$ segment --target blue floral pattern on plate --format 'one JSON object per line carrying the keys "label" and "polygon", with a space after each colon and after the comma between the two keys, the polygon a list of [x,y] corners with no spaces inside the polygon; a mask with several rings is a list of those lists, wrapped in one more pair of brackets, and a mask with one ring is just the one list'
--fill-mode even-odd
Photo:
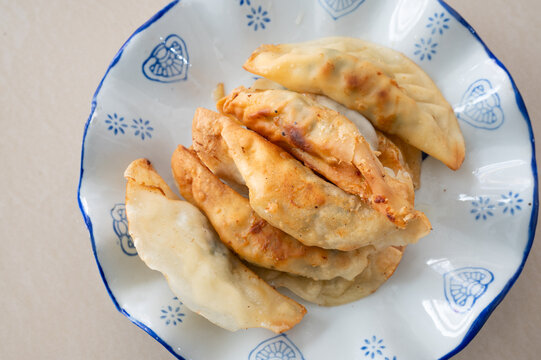
{"label": "blue floral pattern on plate", "polygon": [[261,6],[260,5],[257,9],[257,11],[253,6],[251,9],[251,13],[246,15],[246,16],[248,20],[248,27],[252,27],[253,26],[254,31],[258,31],[258,28],[262,29],[266,28],[265,24],[270,22],[270,18],[268,16],[268,12],[263,10]]}
{"label": "blue floral pattern on plate", "polygon": [[373,335],[371,339],[364,339],[364,344],[361,348],[361,349],[364,353],[364,357],[369,357],[370,359],[374,359],[376,355],[383,355],[382,351],[386,348],[383,344],[383,339],[377,339],[377,337]]}
{"label": "blue floral pattern on plate", "polygon": [[182,38],[175,34],[171,34],[161,42],[155,46],[152,52],[142,65],[142,69],[144,76],[150,80],[166,83],[176,82],[187,79],[189,66],[189,56],[186,44]]}
{"label": "blue floral pattern on plate", "polygon": [[415,44],[416,51],[415,49],[414,55],[420,56],[419,57],[422,62],[425,58],[430,61],[432,58],[436,53],[436,48],[439,44],[435,42],[433,42],[432,38],[428,38],[428,39],[421,38],[419,42]]}
{"label": "blue floral pattern on plate", "polygon": [[397,360],[396,356],[392,356],[385,353],[389,351],[384,344],[384,340],[374,335],[372,337],[364,339],[363,345],[360,349],[363,354],[365,359],[372,359],[393,360]]}
{"label": "blue floral pattern on plate", "polygon": [[161,310],[160,318],[165,322],[165,325],[170,325],[175,326],[183,322],[183,318],[185,315],[182,311],[181,313],[183,303],[176,297],[174,297],[173,300],[174,303],[171,305],[164,306]]}
{"label": "blue floral pattern on plate", "polygon": [[461,103],[461,110],[457,113],[458,118],[477,128],[489,130],[494,130],[500,127],[504,121],[504,113],[501,106],[500,98],[497,92],[493,87],[490,81],[486,79],[480,79],[471,84],[463,95]]}
{"label": "blue floral pattern on plate", "polygon": [[120,247],[123,253],[129,256],[133,256],[138,255],[132,239],[128,231],[128,222],[126,214],[125,204],[121,203],[116,203],[110,212],[113,222],[113,229],[115,233],[118,238]]}
{"label": "blue floral pattern on plate", "polygon": [[319,0],[320,5],[329,13],[334,20],[336,20],[356,10],[365,0]]}
{"label": "blue floral pattern on plate", "polygon": [[511,191],[507,194],[502,194],[500,199],[498,205],[503,208],[503,214],[509,213],[514,216],[516,211],[522,210],[521,204],[525,201],[521,198],[519,193],[514,193]]}
{"label": "blue floral pattern on plate", "polygon": [[469,213],[474,214],[475,220],[487,220],[488,217],[494,216],[494,211],[495,205],[492,203],[490,198],[486,196],[482,196],[478,197],[471,203],[473,207]]}
{"label": "blue floral pattern on plate", "polygon": [[443,35],[444,31],[449,29],[449,27],[448,23],[450,20],[450,18],[446,16],[447,15],[443,12],[439,13],[436,13],[432,16],[428,18],[429,22],[426,26],[426,28],[428,28],[432,30],[430,35],[434,35],[438,33],[440,34],[438,35]]}
{"label": "blue floral pattern on plate", "polygon": [[135,130],[134,135],[137,137],[141,137],[142,140],[145,140],[145,136],[147,138],[152,138],[151,133],[154,129],[150,125],[150,121],[139,118],[140,119],[133,119],[133,124],[130,126]]}
{"label": "blue floral pattern on plate", "polygon": [[477,267],[465,267],[448,272],[444,276],[444,294],[451,308],[458,313],[465,313],[472,309],[475,303],[486,291],[488,287],[494,280],[494,274],[485,268]]}
{"label": "blue floral pattern on plate", "polygon": [[438,46],[441,41],[445,31],[450,29],[450,18],[446,12],[436,12],[427,18],[428,21],[425,28],[431,32],[425,36],[420,38],[414,45],[414,55],[418,57],[420,61],[431,61],[437,53]]}
{"label": "blue floral pattern on plate", "polygon": [[112,114],[114,115],[108,114],[107,113],[107,118],[104,122],[109,125],[107,129],[111,131],[115,134],[113,135],[121,134],[125,134],[125,130],[128,126],[128,125],[124,123],[124,117],[120,117],[115,113]]}
{"label": "blue floral pattern on plate", "polygon": [[284,333],[261,342],[258,346],[251,351],[248,357],[248,360],[304,360],[303,355],[297,347]]}

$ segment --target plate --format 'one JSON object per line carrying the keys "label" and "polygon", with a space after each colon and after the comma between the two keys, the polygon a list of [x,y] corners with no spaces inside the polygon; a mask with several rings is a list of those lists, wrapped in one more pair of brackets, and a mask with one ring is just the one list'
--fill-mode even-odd
{"label": "plate", "polygon": [[[242,359],[257,360],[280,359],[446,359],[459,351],[471,340],[519,276],[533,241],[538,209],[537,174],[531,125],[522,99],[509,73],[461,16],[441,0],[367,0],[271,1],[265,0],[193,1],[171,2],[135,32],[115,56],[93,98],[91,114],[85,126],[78,200],[89,231],[96,262],[106,287],[116,308],[180,359]],[[177,144],[191,144],[191,120],[196,106],[215,108],[210,94],[218,82],[224,82],[227,90],[255,79],[240,66],[259,44],[303,41],[330,35],[344,35],[366,39],[401,51],[415,61],[433,78],[455,110],[466,141],[467,155],[461,170],[454,172],[430,157],[423,162],[421,188],[417,194],[417,207],[426,213],[434,227],[430,235],[408,248],[396,274],[372,296],[350,304],[329,308],[305,304],[309,313],[293,330],[277,336],[261,328],[229,333],[190,312],[169,289],[162,275],[147,268],[139,258],[128,234],[124,203],[125,183],[122,170],[135,158],[148,157],[172,187],[169,159]]]}

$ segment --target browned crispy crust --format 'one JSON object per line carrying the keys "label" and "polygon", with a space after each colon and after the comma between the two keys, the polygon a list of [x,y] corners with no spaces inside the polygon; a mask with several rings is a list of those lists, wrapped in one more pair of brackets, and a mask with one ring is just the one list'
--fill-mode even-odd
{"label": "browned crispy crust", "polygon": [[223,125],[219,119],[221,115],[207,109],[201,108],[197,108],[195,112],[192,124],[192,132],[193,148],[206,166],[215,174],[219,177],[230,182],[240,184],[244,184],[242,177],[235,166],[234,162],[228,154],[227,144],[221,140],[221,133]]}
{"label": "browned crispy crust", "polygon": [[411,93],[405,91],[398,85],[397,80],[387,75],[384,70],[370,62],[346,52],[330,48],[317,43],[263,45],[256,49],[242,67],[248,71],[276,82],[293,91],[313,93],[325,95],[351,109],[357,110],[365,116],[381,131],[398,135],[407,142],[445,163],[448,167],[454,170],[458,169],[464,160],[465,152],[464,140],[452,108],[443,98],[440,92],[434,86],[430,92],[431,96],[444,106],[437,117],[411,97]]}
{"label": "browned crispy crust", "polygon": [[124,176],[130,184],[145,187],[152,191],[158,192],[170,199],[178,199],[178,197],[170,188],[155,170],[150,161],[144,158],[142,158],[132,161],[124,173]]}
{"label": "browned crispy crust", "polygon": [[242,258],[254,264],[271,269],[275,269],[320,280],[329,279],[339,276],[350,279],[362,272],[367,265],[367,257],[373,250],[372,246],[349,252],[344,252],[306,246],[287,234],[269,224],[255,213],[251,208],[248,200],[237,193],[227,185],[222,182],[203,165],[195,153],[179,145],[172,157],[171,162],[174,177],[182,195],[194,205],[200,208],[207,216],[223,242]]}
{"label": "browned crispy crust", "polygon": [[204,127],[211,130],[213,135],[207,138],[212,141],[222,141],[226,143],[227,155],[231,157],[250,190],[250,205],[260,216],[274,226],[287,233],[306,245],[346,251],[352,250],[368,245],[372,245],[379,249],[392,245],[401,245],[414,242],[429,232],[430,225],[423,213],[417,211],[405,229],[399,229],[383,215],[364,203],[356,196],[347,193],[317,176],[282,149],[266,140],[254,132],[243,128],[237,123],[225,116],[208,118],[201,116],[193,121],[221,122],[221,129],[218,133],[209,126]]}
{"label": "browned crispy crust", "polygon": [[384,168],[366,141],[359,133],[356,126],[338,112],[321,106],[309,96],[278,89],[261,91],[239,87],[219,102],[218,107],[224,114],[233,115],[245,125],[286,150],[303,162],[307,166],[319,173],[341,188],[370,202],[373,207],[398,226],[405,227],[408,219],[412,218],[414,193],[411,179],[405,177],[398,179],[385,173]]}

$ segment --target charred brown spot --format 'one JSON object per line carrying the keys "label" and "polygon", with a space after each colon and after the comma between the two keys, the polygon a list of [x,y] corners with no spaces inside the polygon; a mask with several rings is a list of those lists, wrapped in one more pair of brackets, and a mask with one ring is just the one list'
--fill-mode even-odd
{"label": "charred brown spot", "polygon": [[390,82],[392,85],[398,88],[399,88],[399,86],[397,82],[393,79],[391,79]]}
{"label": "charred brown spot", "polygon": [[385,102],[389,97],[389,93],[388,89],[384,89],[380,91],[379,91],[377,95],[378,95],[379,100]]}
{"label": "charred brown spot", "polygon": [[257,219],[256,221],[252,223],[250,228],[249,231],[250,234],[256,234],[260,233],[265,226],[266,225],[266,221],[262,219]]}
{"label": "charred brown spot", "polygon": [[357,74],[353,73],[347,73],[349,74],[345,74],[346,87],[351,90],[360,90],[367,84],[367,80],[368,80],[366,76],[358,76]]}
{"label": "charred brown spot", "polygon": [[311,151],[311,147],[304,136],[304,134],[302,130],[297,127],[293,126],[289,126],[284,129],[284,130],[293,145],[304,151],[309,152]]}
{"label": "charred brown spot", "polygon": [[270,117],[273,113],[273,112],[271,109],[267,108],[263,108],[253,112],[247,114],[247,118],[250,119],[254,119]]}
{"label": "charred brown spot", "polygon": [[385,197],[380,195],[376,195],[374,199],[374,202],[378,204],[383,203],[387,202]]}
{"label": "charred brown spot", "polygon": [[335,67],[334,64],[329,61],[328,61],[322,66],[321,71],[321,73],[324,75],[328,75],[334,72]]}
{"label": "charred brown spot", "polygon": [[377,74],[378,76],[382,75],[382,72],[378,71]]}
{"label": "charred brown spot", "polygon": [[396,220],[394,215],[393,215],[389,213],[387,213],[387,218],[392,222],[394,222]]}

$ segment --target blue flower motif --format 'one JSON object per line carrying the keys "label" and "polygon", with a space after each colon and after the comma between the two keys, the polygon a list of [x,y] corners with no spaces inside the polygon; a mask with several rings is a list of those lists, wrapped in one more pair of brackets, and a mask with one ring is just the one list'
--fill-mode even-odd
{"label": "blue flower motif", "polygon": [[510,191],[507,195],[503,194],[500,199],[498,205],[503,208],[503,212],[504,214],[508,212],[508,210],[511,215],[515,215],[515,211],[519,211],[523,209],[521,207],[520,205],[524,200],[518,197],[521,195],[518,193],[514,193]]}
{"label": "blue flower motif", "polygon": [[[168,306],[161,309],[162,316],[161,314],[160,318],[164,320],[166,325],[170,325],[171,324],[174,326],[183,322],[182,317],[186,315],[185,314],[181,312],[181,306],[174,306],[168,305]],[[172,299],[176,301],[177,301],[179,305],[182,305],[182,302],[179,301],[177,297],[176,297]]]}
{"label": "blue flower motif", "polygon": [[485,221],[489,216],[493,216],[493,210],[495,207],[495,205],[491,204],[490,198],[486,197],[477,197],[475,201],[472,201],[473,208],[470,213],[475,214],[475,220],[479,220],[481,218]]}
{"label": "blue flower motif", "polygon": [[376,355],[383,355],[382,350],[386,349],[385,348],[385,346],[381,343],[383,343],[383,339],[377,339],[376,336],[371,336],[373,337],[369,340],[370,339],[365,339],[364,341],[365,345],[360,348],[364,352],[364,356],[367,357],[371,357],[369,358],[374,359]]}
{"label": "blue flower motif", "polygon": [[397,357],[395,356],[391,357],[393,358],[389,357],[385,357],[384,360],[397,360]]}
{"label": "blue flower motif", "polygon": [[423,61],[426,57],[429,61],[432,60],[433,55],[437,54],[436,53],[436,48],[439,44],[435,42],[432,42],[432,37],[427,40],[423,38],[421,38],[419,43],[415,44],[416,49],[414,53],[414,55],[418,55],[420,56],[420,60]]}
{"label": "blue flower motif", "polygon": [[125,117],[120,117],[115,113],[112,115],[108,114],[105,123],[110,125],[109,126],[107,130],[112,130],[115,136],[119,133],[125,134],[125,130],[123,130],[129,126],[123,122]]}
{"label": "blue flower motif", "polygon": [[250,0],[240,0],[240,2],[239,6],[243,6],[245,4],[249,6],[251,6],[251,4]]}
{"label": "blue flower motif", "polygon": [[133,123],[131,126],[135,131],[134,135],[136,136],[140,136],[143,141],[146,137],[151,138],[151,133],[154,129],[150,126],[149,127],[150,121],[148,120],[144,120],[140,118],[138,120],[134,119],[133,118]]}
{"label": "blue flower motif", "polygon": [[449,25],[447,24],[450,20],[450,18],[445,16],[445,13],[439,13],[441,14],[436,13],[432,16],[428,18],[430,22],[425,26],[430,29],[431,27],[432,31],[431,34],[433,35],[437,33],[441,34],[442,35],[445,30],[449,29]]}
{"label": "blue flower motif", "polygon": [[257,31],[259,27],[260,28],[265,29],[265,23],[269,23],[271,19],[267,17],[268,13],[267,11],[263,11],[261,6],[260,5],[257,9],[257,11],[253,6],[251,9],[251,14],[246,15],[249,21],[248,22],[248,27],[254,26],[254,31]]}

